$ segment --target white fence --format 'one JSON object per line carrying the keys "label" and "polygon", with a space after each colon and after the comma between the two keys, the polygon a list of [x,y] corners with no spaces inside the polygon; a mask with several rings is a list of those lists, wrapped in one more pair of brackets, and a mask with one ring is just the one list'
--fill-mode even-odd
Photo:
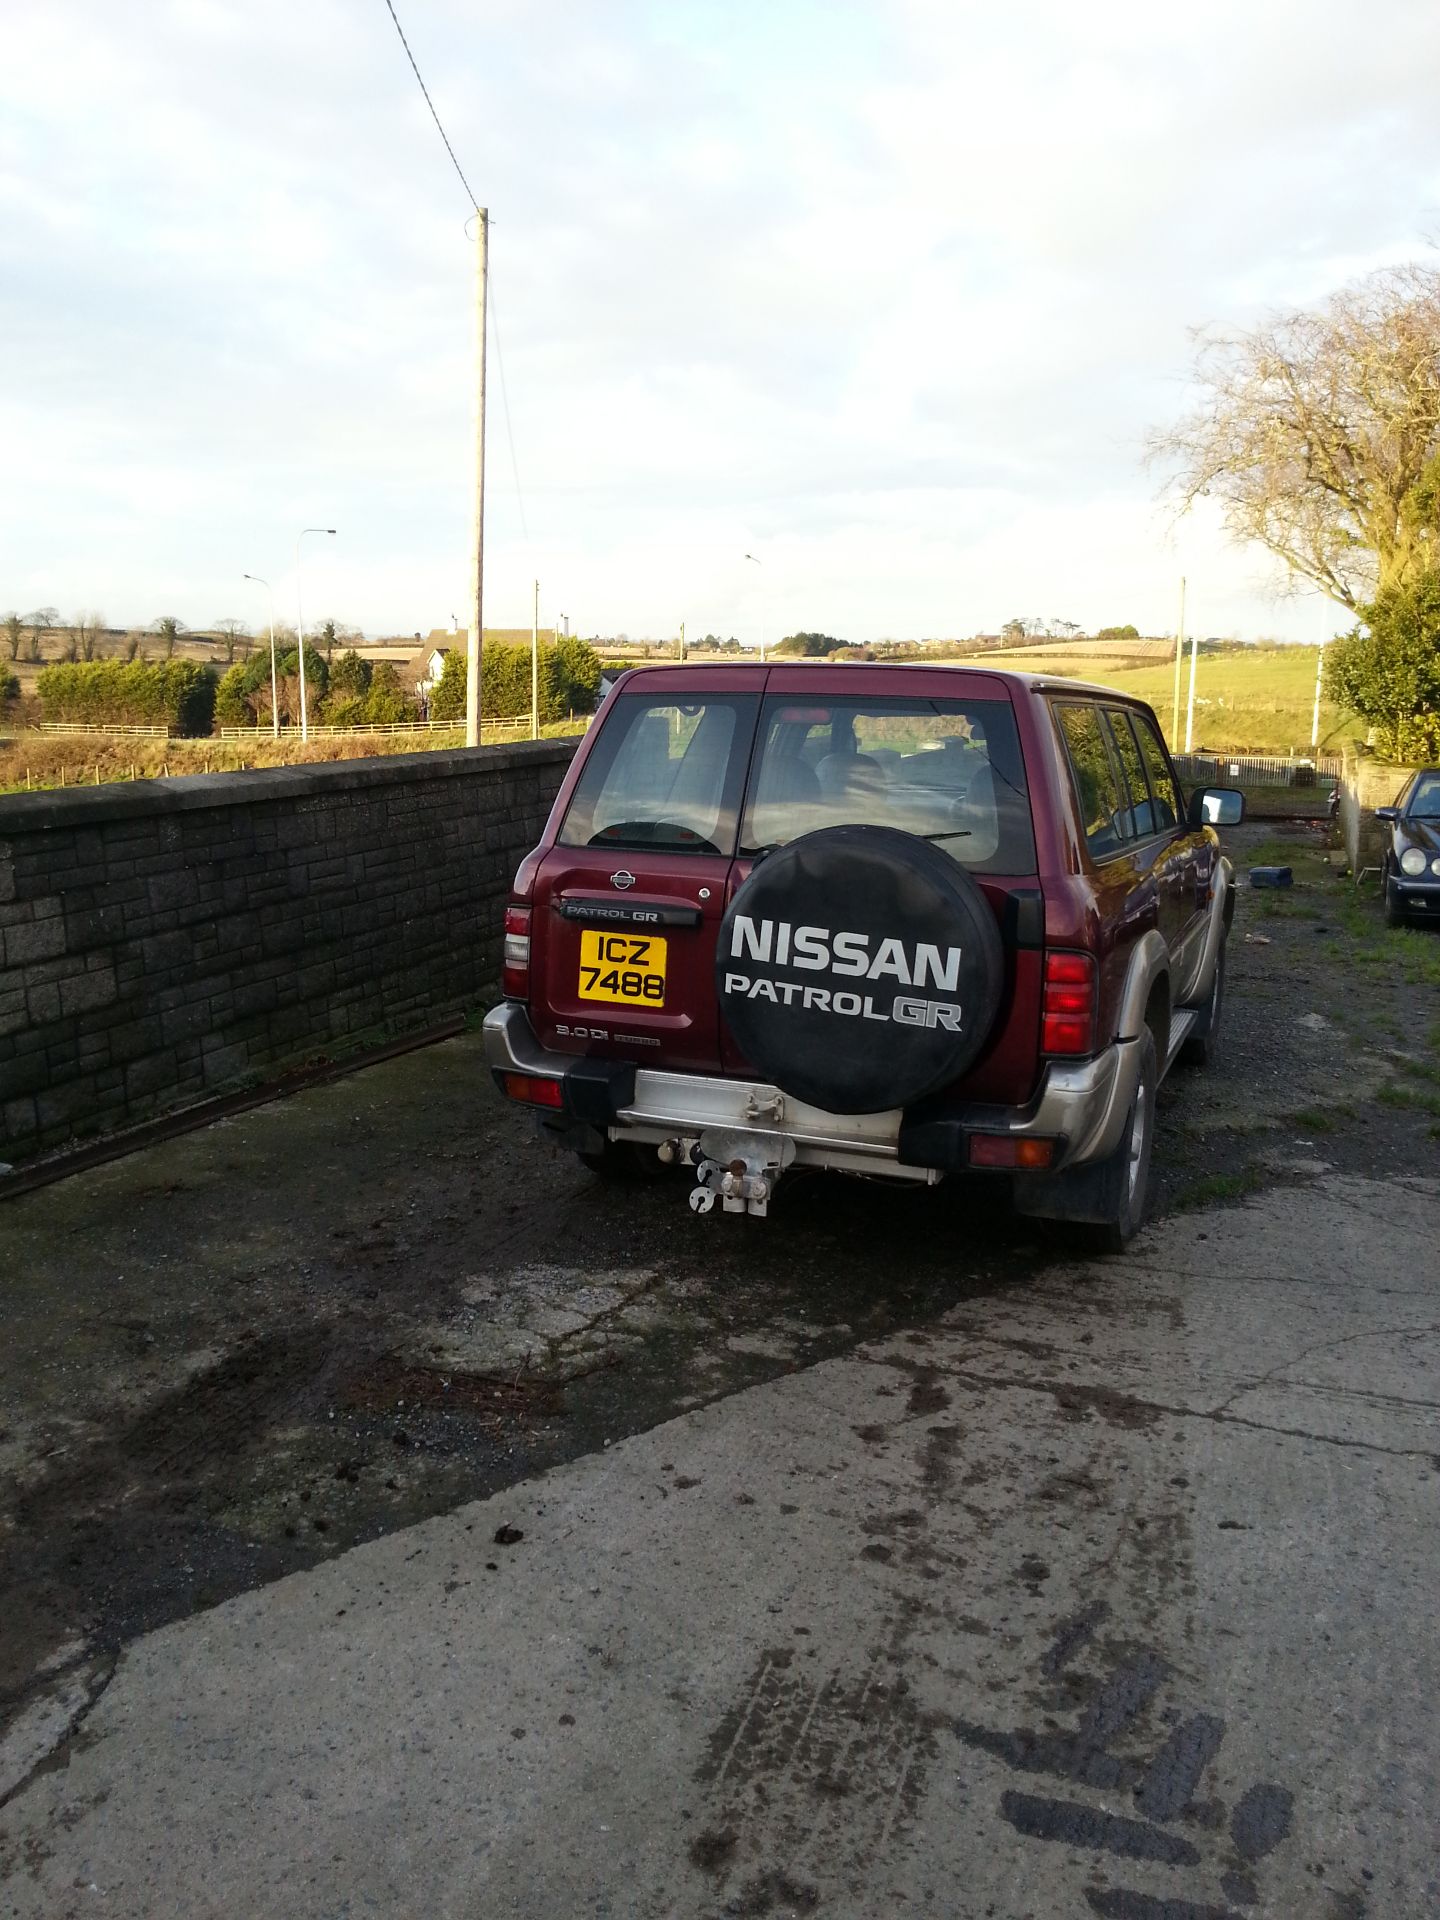
{"label": "white fence", "polygon": [[[309,740],[327,740],[374,736],[427,735],[439,732],[464,734],[464,720],[458,719],[453,721],[419,720],[405,722],[347,725],[343,726],[311,725],[308,730]],[[485,735],[529,733],[530,722],[527,716],[483,720],[482,728]],[[218,733],[222,740],[262,741],[276,737],[268,725],[246,727],[222,726]],[[298,726],[284,725],[279,730],[278,737],[283,740],[299,740],[302,732]]]}
{"label": "white fence", "polygon": [[170,739],[172,730],[166,725],[123,725],[77,722],[42,722],[38,731],[46,734],[69,735],[98,735],[137,738]]}

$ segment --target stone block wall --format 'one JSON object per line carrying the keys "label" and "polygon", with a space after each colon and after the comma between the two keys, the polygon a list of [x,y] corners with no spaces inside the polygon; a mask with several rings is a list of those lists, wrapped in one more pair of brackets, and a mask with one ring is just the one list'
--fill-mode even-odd
{"label": "stone block wall", "polygon": [[298,1058],[359,1036],[422,1026],[483,1001],[498,981],[503,905],[517,861],[536,843],[576,742],[562,741],[371,759],[0,798],[0,1160],[14,1160],[78,1137],[138,1121],[261,1077]]}
{"label": "stone block wall", "polygon": [[1415,769],[1379,761],[1348,746],[1344,752],[1344,769],[1341,776],[1339,822],[1350,872],[1356,879],[1365,869],[1379,866],[1386,839],[1386,829],[1374,819],[1374,808],[1393,804]]}

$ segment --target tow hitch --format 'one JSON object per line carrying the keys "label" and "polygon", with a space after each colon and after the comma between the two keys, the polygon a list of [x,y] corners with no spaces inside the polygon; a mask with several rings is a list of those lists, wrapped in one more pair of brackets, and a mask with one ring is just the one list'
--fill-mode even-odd
{"label": "tow hitch", "polygon": [[688,1200],[696,1215],[710,1213],[719,1197],[723,1211],[763,1218],[768,1215],[768,1202],[782,1171],[794,1160],[795,1142],[786,1135],[741,1129],[711,1129],[702,1133],[692,1153],[697,1168],[697,1183]]}

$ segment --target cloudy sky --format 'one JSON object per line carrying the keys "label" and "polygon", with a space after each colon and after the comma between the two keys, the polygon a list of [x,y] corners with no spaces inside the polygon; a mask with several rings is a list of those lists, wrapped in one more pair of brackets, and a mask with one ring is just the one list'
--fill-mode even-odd
{"label": "cloudy sky", "polygon": [[[1143,0],[868,0],[395,0],[465,173],[492,214],[492,263],[514,459],[491,336],[486,622],[528,625],[531,579],[541,579],[543,623],[565,610],[577,632],[778,634],[802,625],[853,637],[969,634],[1017,614],[1172,630],[1181,572],[1200,631],[1317,639],[1343,622],[1323,599],[1283,596],[1272,564],[1195,521],[1173,525],[1140,458],[1144,430],[1183,406],[1191,325],[1245,323],[1267,307],[1314,301],[1352,274],[1421,253],[1440,230],[1440,8],[1431,0],[1216,0],[1181,9]],[[465,614],[473,370],[469,210],[380,0],[7,0],[0,40],[0,607],[101,608],[112,623],[266,616],[244,572],[268,574],[291,612],[295,531],[318,522],[340,530],[306,552],[306,608],[379,632],[426,629]]]}

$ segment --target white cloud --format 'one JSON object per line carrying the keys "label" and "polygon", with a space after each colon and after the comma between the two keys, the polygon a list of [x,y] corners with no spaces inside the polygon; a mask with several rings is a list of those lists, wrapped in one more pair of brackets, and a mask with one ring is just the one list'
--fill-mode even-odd
{"label": "white cloud", "polygon": [[[1022,611],[1168,627],[1181,570],[1209,629],[1324,634],[1339,614],[1312,597],[1276,602],[1274,569],[1200,522],[1172,530],[1137,459],[1143,428],[1182,403],[1189,324],[1247,320],[1263,305],[1318,298],[1349,274],[1421,251],[1440,206],[1440,128],[1430,107],[1440,16],[1427,0],[1377,0],[1360,35],[1341,0],[1180,10],[1121,0],[1084,10],[1040,0],[1003,9],[925,0],[894,6],[701,0],[683,7],[407,0],[401,16],[469,178],[493,208],[492,253],[528,539],[516,503],[492,343],[488,608],[498,623],[525,619],[532,578],[587,631],[825,626],[848,635],[965,632]],[[0,319],[7,343],[0,429],[0,600],[104,605],[115,619],[244,611],[242,571],[288,575],[295,527],[320,519],[343,530],[317,579],[336,614],[378,628],[423,629],[464,608],[470,459],[471,291],[464,200],[382,7],[209,0],[53,0],[10,21],[0,91]]]}

